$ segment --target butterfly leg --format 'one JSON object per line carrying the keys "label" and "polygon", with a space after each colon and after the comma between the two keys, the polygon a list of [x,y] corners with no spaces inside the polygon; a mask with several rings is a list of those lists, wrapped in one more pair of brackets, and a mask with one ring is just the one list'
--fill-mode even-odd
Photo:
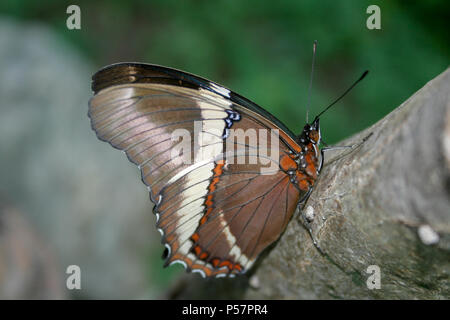
{"label": "butterfly leg", "polygon": [[320,150],[324,152],[329,151],[343,149],[352,149],[358,147],[368,140],[368,138],[374,133],[370,133],[365,137],[364,137],[361,141],[348,146],[329,146],[324,142],[321,143],[325,145],[325,147]]}
{"label": "butterfly leg", "polygon": [[[359,147],[365,142],[369,139],[368,138],[374,133],[370,133],[360,141],[353,144],[354,145],[342,146],[327,146],[323,148],[321,148],[321,159],[319,172],[322,168],[323,162],[325,152],[330,151],[344,149],[350,149],[350,152],[345,154],[341,154],[329,161],[327,161],[327,165],[349,154],[355,149]],[[322,144],[326,145],[325,143]]]}

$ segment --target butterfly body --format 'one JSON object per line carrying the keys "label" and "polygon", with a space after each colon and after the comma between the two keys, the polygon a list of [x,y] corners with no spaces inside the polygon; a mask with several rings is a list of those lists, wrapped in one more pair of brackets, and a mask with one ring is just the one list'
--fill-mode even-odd
{"label": "butterfly body", "polygon": [[[251,267],[260,253],[280,236],[297,207],[306,201],[321,170],[323,157],[319,149],[320,139],[320,127],[318,118],[306,125],[298,137],[271,114],[245,98],[213,82],[178,70],[154,65],[131,63],[122,63],[105,67],[94,75],[92,87],[95,94],[89,104],[89,118],[98,138],[125,152],[129,160],[138,165],[143,181],[148,187],[157,219],[156,225],[161,234],[167,253],[166,265],[180,263],[193,272],[198,272],[206,277],[221,277],[243,273]],[[192,148],[179,148],[181,140]]]}

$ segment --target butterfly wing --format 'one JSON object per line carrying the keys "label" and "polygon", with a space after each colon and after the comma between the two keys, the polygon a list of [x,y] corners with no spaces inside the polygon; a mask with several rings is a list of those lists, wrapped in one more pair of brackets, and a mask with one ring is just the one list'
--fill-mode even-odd
{"label": "butterfly wing", "polygon": [[[285,170],[280,170],[280,159],[300,150],[292,133],[270,114],[246,99],[212,82],[174,69],[151,65],[125,63],[109,66],[99,71],[93,78],[93,89],[95,93],[89,104],[89,115],[91,124],[99,139],[109,142],[112,146],[125,152],[130,161],[138,165],[141,171],[142,180],[148,187],[157,217],[157,226],[163,237],[163,242],[168,250],[167,265],[179,261],[187,268],[207,276],[222,276],[244,272],[249,269],[261,251],[278,238],[292,215],[299,200],[305,192],[296,187],[291,181]],[[257,145],[241,139],[241,134],[233,135],[230,131],[248,134],[250,128],[256,135]],[[277,133],[275,138],[269,134],[273,128]]]}

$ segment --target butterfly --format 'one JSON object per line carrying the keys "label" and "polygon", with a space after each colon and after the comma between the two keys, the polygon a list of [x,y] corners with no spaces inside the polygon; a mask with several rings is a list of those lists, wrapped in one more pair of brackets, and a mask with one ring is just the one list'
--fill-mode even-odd
{"label": "butterfly", "polygon": [[[161,234],[166,254],[165,266],[180,262],[188,271],[200,273],[204,277],[222,277],[242,274],[251,268],[262,251],[279,238],[298,206],[303,205],[312,191],[323,165],[323,151],[319,147],[321,140],[319,116],[305,126],[300,134],[296,135],[271,114],[246,98],[216,83],[182,71],[157,65],[136,63],[119,63],[105,67],[93,75],[92,88],[94,95],[89,102],[89,118],[98,138],[125,152],[129,160],[139,167],[143,183],[148,187],[156,218],[156,227]],[[180,149],[181,140],[186,137],[184,144]]]}

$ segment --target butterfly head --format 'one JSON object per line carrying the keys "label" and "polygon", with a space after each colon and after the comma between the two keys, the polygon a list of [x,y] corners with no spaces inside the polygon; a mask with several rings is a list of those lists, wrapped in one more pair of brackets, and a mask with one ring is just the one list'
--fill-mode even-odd
{"label": "butterfly head", "polygon": [[[345,96],[354,87],[369,73],[367,69],[360,77],[360,78],[353,83],[345,92],[334,101],[330,104],[316,116],[311,124],[307,123],[299,137],[299,141],[304,144],[311,143],[315,145],[319,145],[321,141],[321,138],[319,120],[320,116],[323,114],[333,106]],[[315,45],[314,48],[315,51]]]}
{"label": "butterfly head", "polygon": [[317,116],[311,124],[308,123],[305,125],[303,130],[299,137],[299,141],[303,144],[307,144],[311,143],[315,145],[319,145],[321,141],[320,124],[319,118]]}

